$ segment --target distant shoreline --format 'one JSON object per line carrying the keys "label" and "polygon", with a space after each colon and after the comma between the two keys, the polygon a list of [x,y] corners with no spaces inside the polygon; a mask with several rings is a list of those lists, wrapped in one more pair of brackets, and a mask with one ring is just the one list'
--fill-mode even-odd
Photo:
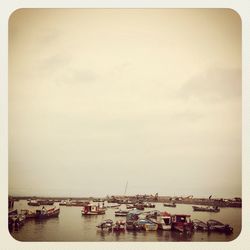
{"label": "distant shoreline", "polygon": [[240,208],[242,207],[242,203],[241,198],[226,199],[222,198],[221,199],[207,198],[201,198],[187,197],[185,198],[181,197],[159,196],[157,198],[153,196],[147,197],[139,196],[110,196],[113,198],[101,197],[67,197],[55,197],[35,196],[10,196],[10,199],[13,199],[15,201],[22,200],[35,199],[33,200],[39,199],[54,200],[52,201],[59,202],[63,200],[81,200],[85,201],[86,200],[90,201],[94,200],[99,199],[102,201],[107,201],[111,202],[124,204],[129,200],[133,202],[135,202],[139,200],[145,202],[149,201],[152,202],[161,203],[170,202],[174,202],[177,204],[203,205],[209,206],[228,207],[236,207]]}

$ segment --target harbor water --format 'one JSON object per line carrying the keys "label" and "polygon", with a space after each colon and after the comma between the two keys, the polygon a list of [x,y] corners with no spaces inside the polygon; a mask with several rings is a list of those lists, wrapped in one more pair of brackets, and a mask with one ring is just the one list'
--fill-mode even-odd
{"label": "harbor water", "polygon": [[[152,241],[203,241],[207,242],[228,241],[234,240],[240,234],[241,228],[241,208],[232,208],[228,207],[219,209],[221,211],[217,213],[209,212],[194,212],[192,206],[193,205],[179,204],[174,208],[172,207],[164,207],[162,203],[155,203],[155,208],[145,208],[145,211],[156,210],[163,211],[167,211],[172,214],[190,214],[192,219],[198,219],[205,222],[210,219],[217,220],[225,224],[228,224],[233,227],[233,233],[229,235],[223,233],[213,232],[202,232],[196,231],[190,234],[173,231],[141,231],[135,232],[131,231],[117,232],[100,231],[96,226],[102,221],[106,219],[112,219],[114,222],[118,220],[125,220],[127,217],[118,217],[114,215],[117,208],[108,208],[105,214],[101,215],[94,215],[82,216],[81,211],[82,207],[74,207],[60,206],[60,213],[58,218],[52,218],[45,220],[36,220],[34,219],[26,220],[24,226],[17,231],[13,230],[11,234],[13,238],[19,241],[81,241],[85,242],[104,241],[119,241],[123,242],[136,241],[141,242]],[[26,200],[20,200],[15,202],[14,209],[18,209],[18,213],[22,209],[28,209],[34,211],[42,207],[36,207],[28,206]],[[46,208],[59,207],[59,203],[54,203],[54,206],[45,206]],[[126,209],[126,205],[122,204],[119,209]],[[112,203],[105,203],[104,205],[110,204]]]}

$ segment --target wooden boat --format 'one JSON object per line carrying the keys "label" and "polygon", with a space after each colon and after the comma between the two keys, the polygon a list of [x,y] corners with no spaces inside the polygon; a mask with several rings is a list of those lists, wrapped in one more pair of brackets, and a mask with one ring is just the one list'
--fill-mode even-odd
{"label": "wooden boat", "polygon": [[191,216],[189,215],[181,214],[171,215],[172,225],[172,229],[175,230],[182,232],[189,232],[193,231],[193,224],[191,220]]}
{"label": "wooden boat", "polygon": [[30,206],[40,206],[40,202],[39,202],[36,200],[30,200],[27,204]]}
{"label": "wooden boat", "polygon": [[81,211],[82,215],[98,215],[105,214],[105,210],[104,208],[94,204],[88,204],[84,206],[83,207]]}
{"label": "wooden boat", "polygon": [[54,205],[54,201],[52,200],[38,200],[38,203],[41,205]]}
{"label": "wooden boat", "polygon": [[23,226],[26,218],[24,215],[18,214],[12,214],[8,216],[8,223],[9,231],[11,232],[13,229],[18,230]]}
{"label": "wooden boat", "polygon": [[113,228],[113,232],[118,232],[125,231],[125,221],[116,221],[116,222]]}
{"label": "wooden boat", "polygon": [[209,220],[207,221],[208,231],[213,231],[229,234],[233,232],[233,228],[229,225],[228,224],[224,224],[216,220]]}
{"label": "wooden boat", "polygon": [[193,222],[194,228],[195,230],[208,231],[208,227],[206,223],[200,220],[196,219],[194,219]]}
{"label": "wooden boat", "polygon": [[144,208],[155,208],[155,204],[149,203],[145,203],[144,206]]}
{"label": "wooden boat", "polygon": [[126,217],[126,228],[128,231],[131,230],[135,231],[140,230],[140,227],[137,222],[139,218],[139,216],[142,212],[138,210],[134,209],[136,210],[133,210],[129,211]]}
{"label": "wooden boat", "polygon": [[119,211],[115,211],[115,216],[125,216],[123,217],[127,216],[128,212],[129,214],[129,210],[117,210]]}
{"label": "wooden boat", "polygon": [[217,207],[213,207],[209,206],[205,207],[201,206],[191,206],[193,207],[193,211],[197,211],[212,212],[218,212],[221,210]]}
{"label": "wooden boat", "polygon": [[111,231],[113,226],[113,221],[110,219],[109,219],[102,221],[99,225],[95,226],[98,228],[102,230],[102,231],[104,230]]}
{"label": "wooden boat", "polygon": [[126,207],[127,209],[131,209],[135,208],[135,205],[133,204],[127,204]]}
{"label": "wooden boat", "polygon": [[143,219],[138,219],[136,223],[134,224],[138,225],[139,229],[142,229],[148,231],[156,231],[158,228],[158,224],[155,223],[148,219],[144,218],[145,219],[141,218]]}
{"label": "wooden boat", "polygon": [[134,205],[135,208],[139,210],[144,210],[144,204],[142,203],[138,203]]}
{"label": "wooden boat", "polygon": [[107,205],[106,208],[116,208],[120,207],[120,204],[114,204],[110,205]]}
{"label": "wooden boat", "polygon": [[12,210],[8,212],[9,217],[11,215],[17,215],[18,213],[17,209],[13,210]]}
{"label": "wooden boat", "polygon": [[55,209],[57,208],[55,207],[50,209],[46,209],[44,206],[42,209],[36,210],[36,214],[35,218],[38,219],[46,219],[51,218],[58,217],[60,212],[60,208]]}
{"label": "wooden boat", "polygon": [[176,204],[174,203],[164,203],[163,205],[166,207],[176,207]]}
{"label": "wooden boat", "polygon": [[165,212],[161,212],[156,210],[157,211],[152,211],[148,214],[146,216],[147,219],[154,223],[158,225],[158,229],[161,230],[171,230],[171,215],[169,213]]}
{"label": "wooden boat", "polygon": [[31,211],[27,209],[21,209],[21,214],[24,215],[25,215],[26,219],[36,218],[34,217],[36,217],[36,213]]}

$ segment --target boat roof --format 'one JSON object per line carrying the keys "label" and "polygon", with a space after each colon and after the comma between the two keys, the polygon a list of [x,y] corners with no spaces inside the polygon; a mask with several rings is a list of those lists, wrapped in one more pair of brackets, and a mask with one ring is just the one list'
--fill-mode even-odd
{"label": "boat roof", "polygon": [[191,217],[191,215],[181,214],[175,214],[171,216],[176,216],[187,217]]}

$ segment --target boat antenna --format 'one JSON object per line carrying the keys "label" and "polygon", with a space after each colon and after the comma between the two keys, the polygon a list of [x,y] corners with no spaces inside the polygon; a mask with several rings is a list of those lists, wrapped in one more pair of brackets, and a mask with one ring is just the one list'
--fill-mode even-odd
{"label": "boat antenna", "polygon": [[127,189],[128,181],[126,183],[124,195],[126,194]]}

